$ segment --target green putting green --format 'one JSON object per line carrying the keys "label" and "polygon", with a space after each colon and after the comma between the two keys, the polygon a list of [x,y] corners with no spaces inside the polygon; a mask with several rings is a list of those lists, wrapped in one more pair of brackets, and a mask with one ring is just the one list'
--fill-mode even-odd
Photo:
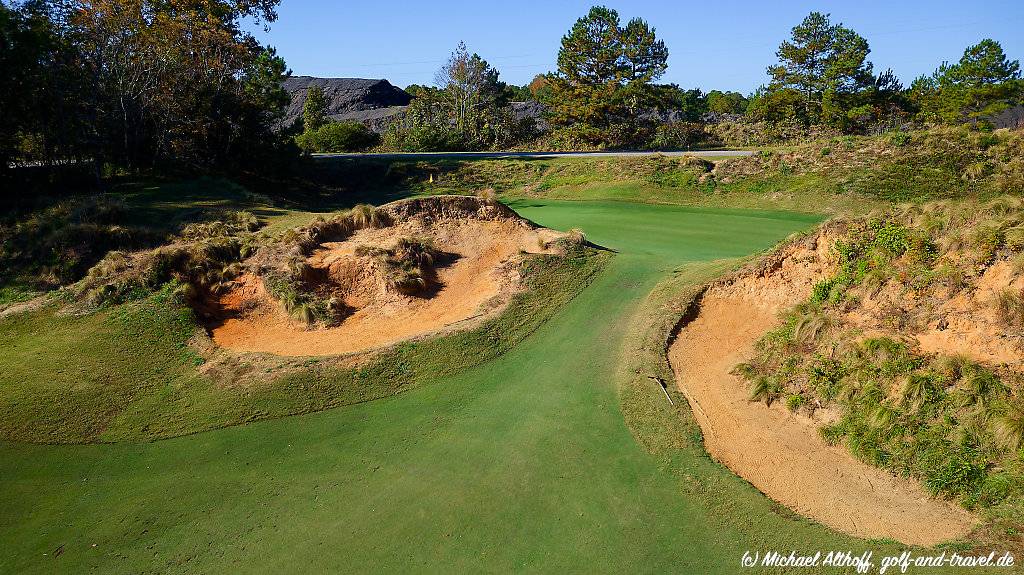
{"label": "green putting green", "polygon": [[[104,572],[259,573],[316,572],[474,572],[478,571],[735,573],[745,550],[786,545],[809,549],[864,546],[777,508],[704,456],[657,458],[644,451],[626,427],[618,400],[616,377],[626,326],[651,290],[674,271],[684,270],[696,282],[723,268],[720,260],[752,254],[817,221],[817,217],[790,213],[700,209],[610,202],[544,202],[521,200],[511,206],[540,224],[562,229],[581,227],[590,241],[619,252],[593,284],[511,352],[456,377],[373,402],[146,444],[55,446],[0,443],[0,573]],[[686,478],[715,490],[696,497]]]}

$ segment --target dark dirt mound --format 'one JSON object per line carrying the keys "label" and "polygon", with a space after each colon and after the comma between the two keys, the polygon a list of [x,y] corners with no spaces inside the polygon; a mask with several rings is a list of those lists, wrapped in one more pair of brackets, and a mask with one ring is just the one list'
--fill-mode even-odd
{"label": "dark dirt mound", "polygon": [[989,119],[995,128],[1000,128],[1019,129],[1024,128],[1024,105],[1019,105],[1007,109],[1000,113],[992,116]]}
{"label": "dark dirt mound", "polygon": [[336,120],[359,119],[351,116],[364,111],[407,106],[411,100],[411,96],[403,90],[394,86],[384,79],[338,78],[318,78],[306,76],[297,76],[286,79],[283,86],[293,97],[286,113],[285,125],[289,125],[301,116],[308,89],[312,86],[318,86],[323,89],[328,102],[328,115]]}

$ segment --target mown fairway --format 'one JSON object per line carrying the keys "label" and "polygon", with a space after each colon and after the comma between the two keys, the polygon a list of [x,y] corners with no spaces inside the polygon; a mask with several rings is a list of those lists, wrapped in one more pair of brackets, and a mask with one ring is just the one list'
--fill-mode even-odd
{"label": "mown fairway", "polygon": [[[439,381],[391,398],[314,414],[263,422],[149,444],[67,446],[0,444],[0,572],[332,572],[402,571],[736,572],[744,550],[763,548],[854,548],[862,545],[780,511],[705,457],[658,459],[644,452],[625,426],[616,389],[616,373],[627,323],[655,285],[675,271],[698,282],[723,266],[710,261],[744,256],[768,247],[793,231],[809,227],[817,218],[795,214],[696,209],[619,203],[523,201],[512,205],[529,219],[557,228],[582,227],[591,241],[619,251],[597,281],[509,354],[448,381]],[[695,482],[715,489],[698,497],[686,484]]]}

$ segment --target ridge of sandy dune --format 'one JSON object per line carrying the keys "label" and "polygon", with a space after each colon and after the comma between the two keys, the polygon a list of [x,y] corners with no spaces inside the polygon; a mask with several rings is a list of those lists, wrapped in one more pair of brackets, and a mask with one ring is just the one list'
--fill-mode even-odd
{"label": "ridge of sandy dune", "polygon": [[908,544],[928,546],[966,536],[976,521],[971,514],[949,502],[930,497],[918,483],[897,477],[858,460],[842,446],[829,446],[818,434],[819,420],[791,413],[778,403],[772,407],[749,401],[745,382],[730,373],[735,365],[753,356],[756,341],[779,323],[773,310],[739,294],[716,294],[713,287],[702,300],[699,316],[682,329],[668,352],[680,390],[684,393],[703,432],[706,451],[771,498],[801,514],[837,530],[865,538],[888,538]]}

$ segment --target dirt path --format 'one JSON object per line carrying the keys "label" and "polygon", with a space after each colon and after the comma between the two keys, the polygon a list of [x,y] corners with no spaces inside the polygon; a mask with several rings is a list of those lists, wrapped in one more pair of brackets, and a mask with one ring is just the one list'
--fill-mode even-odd
{"label": "dirt path", "polygon": [[19,314],[33,311],[42,307],[47,302],[47,295],[42,295],[26,301],[13,304],[1,309],[0,310],[0,319]]}
{"label": "dirt path", "polygon": [[729,371],[752,355],[754,343],[777,323],[775,313],[741,297],[725,297],[706,295],[699,317],[683,329],[669,351],[680,389],[687,397],[704,434],[705,445],[710,454],[773,499],[802,514],[838,530],[866,538],[890,538],[907,544],[932,545],[968,534],[974,523],[972,515],[948,502],[933,499],[916,483],[900,479],[855,459],[843,446],[828,446],[816,431],[822,422],[792,414],[778,403],[770,408],[761,403],[749,402],[747,386]]}

